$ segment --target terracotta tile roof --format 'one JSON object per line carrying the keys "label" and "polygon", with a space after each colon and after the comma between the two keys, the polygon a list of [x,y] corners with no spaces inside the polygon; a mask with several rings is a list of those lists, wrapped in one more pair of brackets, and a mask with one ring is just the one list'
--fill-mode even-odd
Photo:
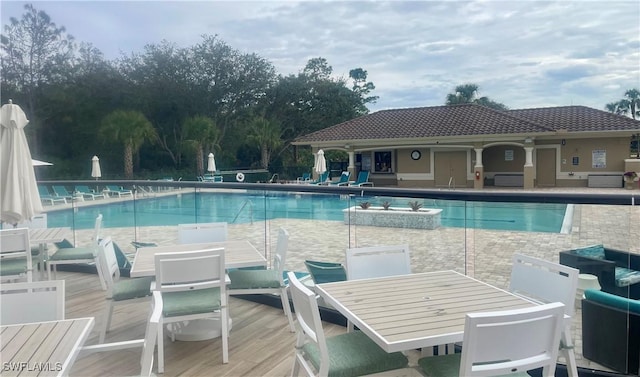
{"label": "terracotta tile roof", "polygon": [[555,133],[556,130],[565,129],[570,132],[583,131],[600,131],[640,129],[640,122],[610,113],[581,106],[577,106],[501,111],[495,110],[474,104],[464,104],[460,105],[383,110],[350,120],[298,138],[295,143],[304,143],[332,141],[418,138],[463,136],[486,135],[527,134]]}
{"label": "terracotta tile roof", "polygon": [[539,124],[556,130],[565,129],[569,132],[615,131],[632,130],[640,130],[640,121],[624,116],[618,115],[605,111],[582,106],[567,106],[563,107],[557,107],[526,109],[512,110],[508,111],[509,114],[522,118],[530,120]]}

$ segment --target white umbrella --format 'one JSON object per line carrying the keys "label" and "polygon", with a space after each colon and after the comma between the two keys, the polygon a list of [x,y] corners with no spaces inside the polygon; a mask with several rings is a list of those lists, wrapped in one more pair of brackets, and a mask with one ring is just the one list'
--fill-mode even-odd
{"label": "white umbrella", "polygon": [[91,177],[95,178],[96,180],[100,178],[101,176],[101,169],[98,157],[94,155],[92,159],[92,166]]}
{"label": "white umbrella", "polygon": [[213,173],[217,170],[215,160],[215,158],[213,153],[209,153],[208,158],[207,172],[208,171]]}
{"label": "white umbrella", "polygon": [[20,106],[12,104],[11,99],[8,104],[3,105],[0,109],[0,215],[0,221],[16,224],[23,221],[31,219],[34,215],[41,213],[43,210],[38,190],[30,152],[26,137],[23,129],[29,122]]}
{"label": "white umbrella", "polygon": [[52,166],[53,164],[49,162],[42,161],[40,160],[32,159],[32,166]]}
{"label": "white umbrella", "polygon": [[318,150],[317,155],[316,161],[314,167],[314,171],[320,175],[324,174],[327,170],[326,161],[325,159],[323,150]]}

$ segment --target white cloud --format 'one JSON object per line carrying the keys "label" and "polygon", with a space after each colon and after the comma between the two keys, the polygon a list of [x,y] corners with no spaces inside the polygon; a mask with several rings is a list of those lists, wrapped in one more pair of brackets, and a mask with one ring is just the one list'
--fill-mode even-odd
{"label": "white cloud", "polygon": [[[456,85],[471,82],[480,85],[481,94],[514,108],[579,104],[601,109],[607,103],[621,98],[625,90],[640,86],[640,16],[636,1],[436,1],[262,1],[48,1],[32,2],[37,9],[45,11],[79,41],[90,42],[109,58],[142,51],[145,45],[167,40],[184,47],[199,43],[203,34],[214,35],[240,51],[257,54],[271,61],[280,74],[298,73],[310,58],[323,57],[333,66],[335,77],[347,77],[350,69],[359,67],[365,69],[376,86],[374,94],[381,97],[373,109],[440,105]],[[1,5],[3,26],[11,16],[21,18],[24,2],[3,1]]]}

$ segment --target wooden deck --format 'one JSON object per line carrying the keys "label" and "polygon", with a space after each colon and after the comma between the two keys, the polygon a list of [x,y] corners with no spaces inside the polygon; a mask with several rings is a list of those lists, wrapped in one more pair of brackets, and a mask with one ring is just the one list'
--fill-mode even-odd
{"label": "wooden deck", "polygon": [[[287,320],[282,310],[265,305],[231,297],[230,302],[230,309],[233,325],[229,340],[229,364],[222,364],[221,342],[220,338],[197,342],[171,342],[169,338],[165,338],[165,376],[289,376],[293,361],[295,334],[289,331]],[[96,317],[96,324],[85,345],[97,344],[99,331],[102,321],[101,316],[105,301],[105,293],[101,290],[97,275],[65,272],[58,272],[58,278],[66,281],[66,318],[89,317]],[[78,357],[71,371],[71,376],[131,376],[140,374],[140,364],[141,348],[128,350],[105,352]],[[112,320],[111,330],[107,334],[107,342],[144,338],[145,325],[148,313],[149,304],[143,302],[116,306]],[[338,334],[345,331],[344,327],[325,323],[325,334],[330,335]]]}

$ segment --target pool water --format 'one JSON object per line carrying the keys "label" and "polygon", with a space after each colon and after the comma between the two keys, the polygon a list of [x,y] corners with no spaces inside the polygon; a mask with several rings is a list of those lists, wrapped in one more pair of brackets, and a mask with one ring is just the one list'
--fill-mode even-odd
{"label": "pool water", "polygon": [[[110,203],[98,204],[94,206],[48,212],[48,223],[50,227],[70,226],[76,229],[89,229],[93,227],[95,217],[102,213],[104,227],[129,227],[175,225],[183,223],[225,222],[232,223],[244,223],[280,218],[316,220],[343,221],[342,210],[367,200],[377,206],[384,201],[390,201],[392,206],[408,207],[409,198],[376,198],[350,197],[320,194],[292,194],[254,195],[227,193],[184,193],[174,195]],[[560,232],[565,218],[567,204],[472,202],[416,199],[423,204],[423,208],[442,208],[441,224],[445,227],[463,227],[483,229],[546,232]]]}

